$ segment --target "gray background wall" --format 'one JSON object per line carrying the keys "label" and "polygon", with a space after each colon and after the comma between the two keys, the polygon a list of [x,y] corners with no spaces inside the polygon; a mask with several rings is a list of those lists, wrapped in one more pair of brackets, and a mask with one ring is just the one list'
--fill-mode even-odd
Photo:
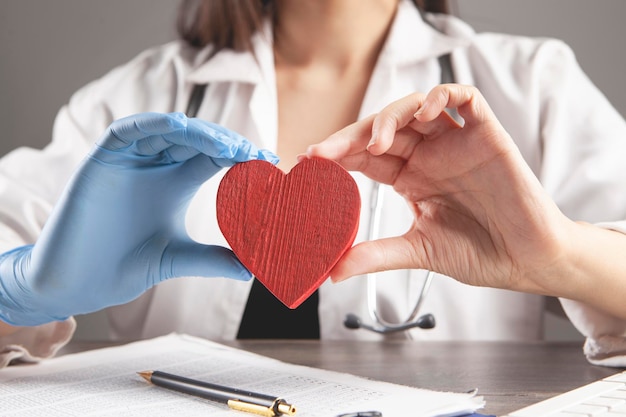
{"label": "gray background wall", "polygon": [[[43,147],[49,141],[54,115],[75,90],[114,67],[125,62],[144,49],[175,38],[174,21],[178,2],[171,0],[0,0],[0,156],[19,146]],[[626,84],[624,80],[626,57],[624,53],[626,0],[589,1],[585,0],[451,0],[452,11],[470,23],[479,31],[498,31],[525,35],[558,37],[572,46],[583,68],[620,111],[626,116]],[[546,335],[552,339],[580,339],[580,335],[565,320],[550,314],[546,320]],[[100,314],[80,318],[78,338],[97,338],[102,336],[107,323]]]}

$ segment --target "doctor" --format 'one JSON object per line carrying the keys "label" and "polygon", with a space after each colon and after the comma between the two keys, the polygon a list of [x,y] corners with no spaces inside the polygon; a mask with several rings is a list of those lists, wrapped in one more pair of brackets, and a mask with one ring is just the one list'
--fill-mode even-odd
{"label": "doctor", "polygon": [[[478,86],[548,194],[568,218],[590,222],[614,221],[626,218],[626,171],[619,156],[626,154],[626,124],[582,72],[569,48],[560,42],[477,33],[458,19],[444,15],[427,15],[428,24],[411,0],[383,0],[267,1],[240,1],[235,8],[219,8],[228,1],[183,2],[182,40],[149,50],[78,91],[57,116],[51,144],[41,152],[20,148],[0,161],[0,281],[4,357],[27,359],[50,355],[71,337],[75,325],[71,315],[107,308],[113,339],[138,339],[177,331],[215,339],[232,339],[263,324],[245,325],[253,315],[280,331],[267,337],[288,337],[290,330],[304,328],[324,338],[381,338],[373,333],[348,331],[342,324],[345,313],[367,314],[366,284],[361,278],[323,285],[307,307],[320,322],[305,326],[276,326],[272,316],[249,313],[261,295],[228,252],[221,253],[226,261],[214,268],[213,263],[194,268],[185,254],[225,244],[214,219],[215,192],[222,172],[215,168],[252,158],[275,159],[269,148],[281,157],[280,167],[288,171],[309,145],[415,91],[428,92],[442,80],[439,56],[450,54],[456,82]],[[415,330],[395,336],[418,339],[531,340],[540,338],[545,301],[541,295],[465,285],[445,275],[437,275],[422,309],[437,315],[437,328],[427,331]],[[620,351],[625,321],[607,312],[588,312],[584,305],[564,302],[569,315],[590,340],[586,353],[591,360],[600,360]],[[379,281],[380,313],[390,321],[409,315],[425,274],[423,270],[393,272]],[[381,230],[385,236],[403,235],[414,219],[402,196],[389,192],[382,208]],[[127,232],[138,233],[137,243],[165,231],[179,246],[134,246],[155,249],[129,269],[124,261],[137,258],[137,251],[118,252]],[[188,120],[176,112],[185,112],[196,85],[207,85],[196,116],[211,123]],[[97,222],[107,238],[98,246],[97,237],[77,227],[76,218]],[[355,174],[364,202],[369,202],[373,183],[365,175]],[[201,154],[197,166],[213,166],[212,171],[170,168]],[[180,141],[190,124],[200,123],[192,143]],[[59,267],[58,258],[69,268],[86,266],[86,272],[69,274]],[[110,174],[122,187],[104,187]],[[144,172],[146,158],[159,169]],[[369,224],[369,212],[364,210],[361,225]],[[368,231],[362,228],[356,240],[365,240]],[[174,143],[181,147],[173,154],[166,149]],[[134,173],[126,184],[122,172]],[[203,278],[218,275],[241,279]],[[102,251],[84,250],[96,244]]]}

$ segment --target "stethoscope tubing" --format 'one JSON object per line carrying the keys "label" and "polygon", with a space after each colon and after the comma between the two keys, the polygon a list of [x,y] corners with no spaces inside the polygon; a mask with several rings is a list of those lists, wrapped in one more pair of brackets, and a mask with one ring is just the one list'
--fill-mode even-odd
{"label": "stethoscope tubing", "polygon": [[[420,291],[418,298],[410,315],[404,321],[397,323],[391,323],[382,318],[378,311],[377,288],[377,273],[369,273],[366,275],[367,279],[367,299],[368,311],[371,318],[377,325],[380,331],[384,333],[406,330],[407,328],[418,327],[416,319],[431,285],[435,273],[429,270]],[[377,240],[380,236],[380,229],[383,203],[384,199],[384,188],[379,182],[374,182],[370,202],[370,217],[368,233],[368,241]]]}

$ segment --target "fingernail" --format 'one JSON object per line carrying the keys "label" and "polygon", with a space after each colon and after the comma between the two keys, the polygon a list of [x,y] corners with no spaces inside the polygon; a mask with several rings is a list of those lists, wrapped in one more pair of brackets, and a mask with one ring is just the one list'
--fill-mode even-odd
{"label": "fingernail", "polygon": [[367,150],[369,151],[372,146],[376,145],[377,141],[378,141],[378,137],[377,135],[373,135],[368,144],[366,147]]}
{"label": "fingernail", "polygon": [[422,114],[425,108],[425,107],[423,104],[422,107],[421,105],[415,113],[414,112],[414,117],[416,118]]}
{"label": "fingernail", "polygon": [[369,142],[366,147],[366,150],[368,150],[378,142],[379,138],[379,134],[380,128],[375,122],[372,127],[371,138]]}

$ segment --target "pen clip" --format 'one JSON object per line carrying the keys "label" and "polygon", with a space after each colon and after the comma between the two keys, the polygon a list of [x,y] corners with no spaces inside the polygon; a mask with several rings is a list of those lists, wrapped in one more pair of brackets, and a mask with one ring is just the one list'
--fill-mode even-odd
{"label": "pen clip", "polygon": [[271,407],[256,404],[252,404],[238,399],[233,399],[226,402],[231,409],[257,414],[262,416],[271,417],[283,415],[295,415],[297,409],[292,405],[285,403],[282,399],[278,398],[274,402]]}
{"label": "pen clip", "polygon": [[277,415],[272,409],[265,406],[255,404],[251,404],[240,400],[228,400],[227,404],[229,408],[240,411],[248,412],[267,417],[273,417]]}

